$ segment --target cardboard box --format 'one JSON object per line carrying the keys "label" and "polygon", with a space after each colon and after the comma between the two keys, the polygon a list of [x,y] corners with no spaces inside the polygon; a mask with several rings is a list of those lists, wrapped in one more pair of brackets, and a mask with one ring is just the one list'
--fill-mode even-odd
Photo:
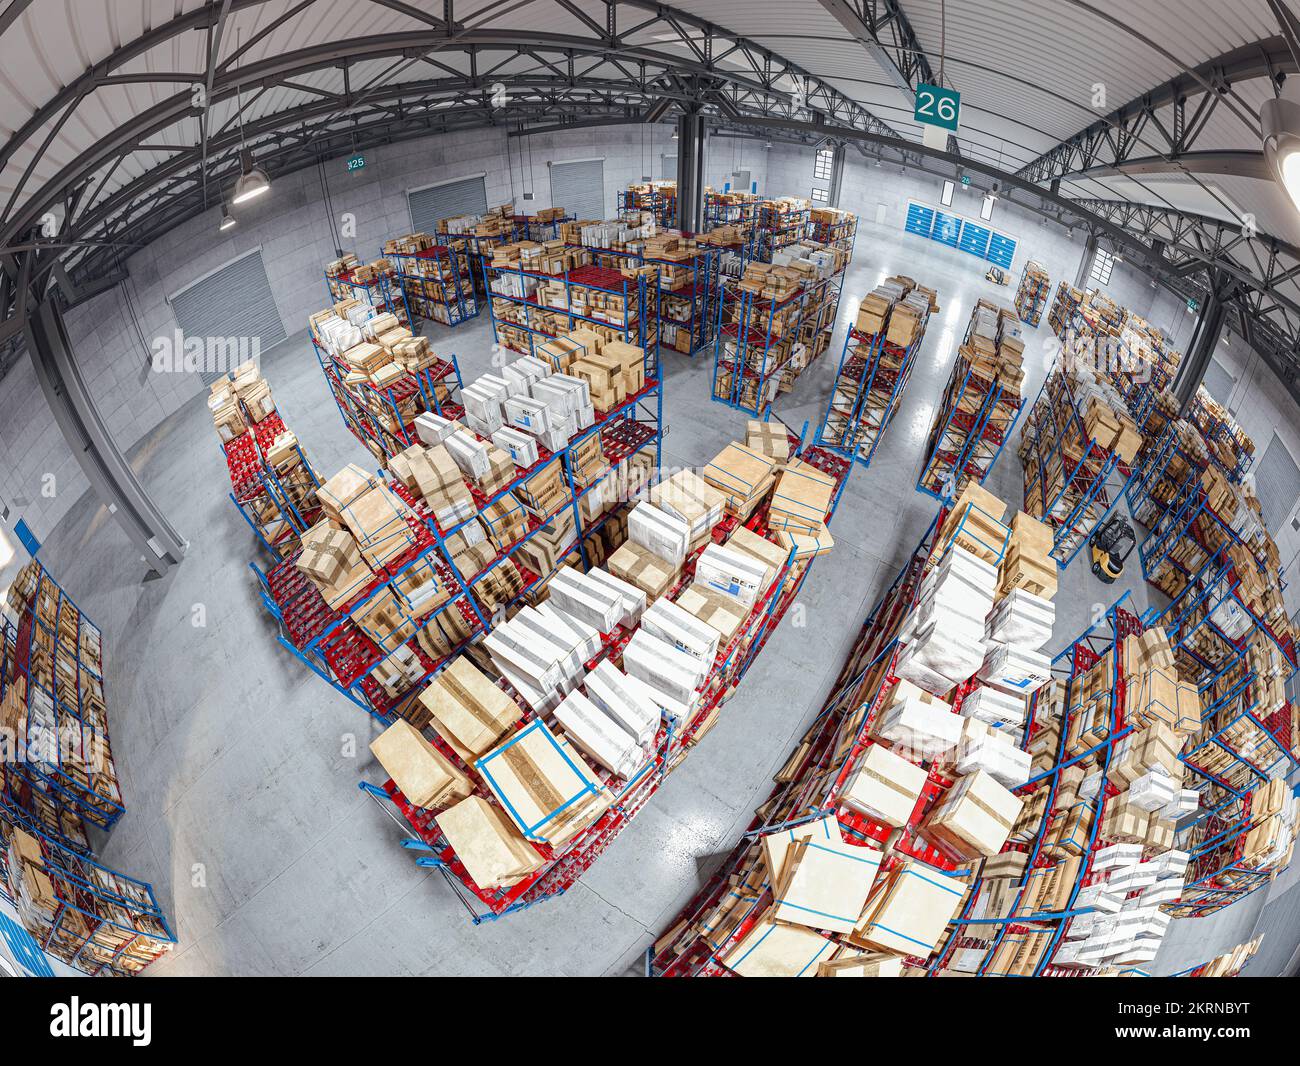
{"label": "cardboard box", "polygon": [[1022,809],[1023,802],[981,769],[974,774],[960,778],[938,806],[928,816],[922,829],[926,836],[956,855],[968,859],[997,854],[1005,843]]}
{"label": "cardboard box", "polygon": [[932,951],[961,904],[966,886],[961,880],[949,877],[919,863],[906,861],[893,871],[880,877],[869,898],[858,926],[848,939],[853,945],[899,954],[926,957]]}
{"label": "cardboard box", "polygon": [[846,781],[840,800],[842,804],[886,825],[901,826],[908,823],[927,780],[926,771],[902,758],[881,744],[872,744],[857,757]]}
{"label": "cardboard box", "polygon": [[527,839],[562,846],[594,822],[609,805],[611,797],[594,773],[570,745],[557,739],[540,719],[536,719],[473,764],[485,783],[501,803],[507,814]]}
{"label": "cardboard box", "polygon": [[834,943],[809,929],[801,926],[781,924],[765,914],[746,935],[719,960],[723,965],[741,977],[815,977],[820,963],[829,959],[836,949]]}
{"label": "cardboard box", "polygon": [[399,719],[370,744],[370,750],[407,800],[418,807],[427,808],[447,805],[468,796],[473,790],[473,782],[405,720]]}
{"label": "cardboard box", "polygon": [[479,888],[487,890],[515,884],[544,865],[546,861],[522,836],[501,810],[479,796],[470,796],[437,815],[435,821],[472,880]]}
{"label": "cardboard box", "polygon": [[846,934],[853,931],[881,865],[884,853],[874,848],[845,843],[834,818],[818,821],[819,831],[793,840],[784,855],[780,875],[773,883],[773,917],[779,921]]}
{"label": "cardboard box", "polygon": [[627,541],[616,550],[606,561],[606,566],[610,573],[644,591],[647,597],[656,599],[666,594],[676,581],[680,568],[638,544]]}
{"label": "cardboard box", "polygon": [[522,710],[491,678],[481,672],[466,657],[462,656],[452,661],[420,694],[419,699],[430,715],[433,726],[468,763],[490,750],[522,716]]}

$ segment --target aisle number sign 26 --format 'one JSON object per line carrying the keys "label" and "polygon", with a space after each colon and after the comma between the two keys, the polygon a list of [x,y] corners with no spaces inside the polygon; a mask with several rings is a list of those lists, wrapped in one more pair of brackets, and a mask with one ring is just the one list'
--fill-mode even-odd
{"label": "aisle number sign 26", "polygon": [[954,132],[958,129],[960,110],[960,93],[954,90],[928,84],[922,83],[917,85],[914,110],[914,117],[917,122],[926,125],[936,126]]}

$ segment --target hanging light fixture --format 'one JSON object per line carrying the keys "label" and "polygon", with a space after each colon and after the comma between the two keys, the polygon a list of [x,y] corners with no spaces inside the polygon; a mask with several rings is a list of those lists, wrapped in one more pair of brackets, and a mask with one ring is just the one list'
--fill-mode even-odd
{"label": "hanging light fixture", "polygon": [[225,231],[237,225],[237,221],[230,213],[228,208],[223,204],[222,215],[219,225],[219,231]]}
{"label": "hanging light fixture", "polygon": [[241,204],[267,192],[270,187],[270,180],[265,171],[253,163],[251,152],[245,148],[241,148],[240,154],[241,166],[241,173],[236,182],[231,200],[232,204]]}
{"label": "hanging light fixture", "polygon": [[1298,90],[1291,88],[1291,79],[1287,79],[1280,96],[1265,101],[1260,108],[1260,119],[1265,159],[1276,180],[1296,207],[1300,209],[1300,103],[1296,99]]}
{"label": "hanging light fixture", "polygon": [[240,153],[241,173],[236,182],[231,199],[231,204],[241,204],[266,193],[270,187],[270,179],[263,169],[254,165],[252,154],[246,144],[242,122],[242,89],[237,86],[237,112],[240,134]]}

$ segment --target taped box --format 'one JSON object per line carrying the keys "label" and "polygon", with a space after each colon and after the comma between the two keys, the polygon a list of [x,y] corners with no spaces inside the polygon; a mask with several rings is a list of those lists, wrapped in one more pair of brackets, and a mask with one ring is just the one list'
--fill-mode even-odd
{"label": "taped box", "polygon": [[474,788],[471,780],[405,720],[398,720],[371,743],[370,750],[407,800],[417,807],[428,808],[447,805],[468,796]]}
{"label": "taped box", "polygon": [[847,939],[856,946],[899,954],[926,957],[934,949],[946,926],[956,913],[964,897],[966,886],[963,882],[916,862],[906,861],[879,878],[869,897],[858,925]]}
{"label": "taped box", "polygon": [[957,781],[941,803],[928,816],[922,828],[923,833],[942,847],[959,857],[969,859],[997,854],[1005,843],[1022,808],[1022,801],[984,771],[980,770]]}
{"label": "taped box", "polygon": [[539,718],[514,734],[502,744],[475,762],[475,768],[525,838],[561,847],[594,822],[610,804],[611,797],[594,773],[568,744],[556,738]]}
{"label": "taped box", "polygon": [[884,857],[882,852],[870,847],[853,845],[844,841],[836,819],[831,817],[776,834],[777,841],[770,842],[764,837],[764,856],[768,864],[773,888],[773,916],[778,920],[839,933],[850,933],[854,929]]}
{"label": "taped box", "polygon": [[435,821],[473,882],[481,889],[487,890],[516,884],[542,867],[546,861],[522,836],[501,810],[479,796],[470,796],[437,815]]}
{"label": "taped box", "polygon": [[853,764],[839,799],[839,803],[886,825],[898,826],[907,825],[927,780],[927,771],[895,754],[882,744],[872,744],[859,754]]}
{"label": "taped box", "polygon": [[489,751],[522,716],[522,710],[492,679],[480,671],[465,656],[454,660],[426,686],[418,698],[429,714],[432,726],[467,763]]}

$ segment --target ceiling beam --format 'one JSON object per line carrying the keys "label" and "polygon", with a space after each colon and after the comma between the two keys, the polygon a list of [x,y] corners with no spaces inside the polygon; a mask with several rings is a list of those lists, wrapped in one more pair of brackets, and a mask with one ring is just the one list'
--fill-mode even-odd
{"label": "ceiling beam", "polygon": [[[1232,84],[1297,72],[1297,64],[1282,35],[1235,48],[1178,75],[1105,115],[1069,138],[1052,147],[1017,171],[1017,176],[1036,182],[1050,182],[1099,166],[1119,166],[1144,145],[1172,161],[1191,150],[1197,136],[1204,128],[1204,121],[1217,105],[1230,100]],[[1177,113],[1170,129],[1157,119],[1157,112],[1172,105]],[[1247,108],[1249,122],[1258,131],[1256,116]],[[1147,133],[1155,134],[1154,143],[1148,146]]]}
{"label": "ceiling beam", "polygon": [[820,0],[821,4],[872,57],[892,83],[907,97],[913,97],[917,82],[934,84],[935,76],[927,55],[922,48],[898,0]]}
{"label": "ceiling beam", "polygon": [[1187,152],[1175,157],[1149,156],[1128,159],[1116,165],[1101,165],[1063,175],[1061,179],[1073,181],[1106,177],[1143,176],[1169,174],[1206,174],[1254,178],[1261,180],[1274,180],[1262,151],[1242,150],[1204,150]]}

